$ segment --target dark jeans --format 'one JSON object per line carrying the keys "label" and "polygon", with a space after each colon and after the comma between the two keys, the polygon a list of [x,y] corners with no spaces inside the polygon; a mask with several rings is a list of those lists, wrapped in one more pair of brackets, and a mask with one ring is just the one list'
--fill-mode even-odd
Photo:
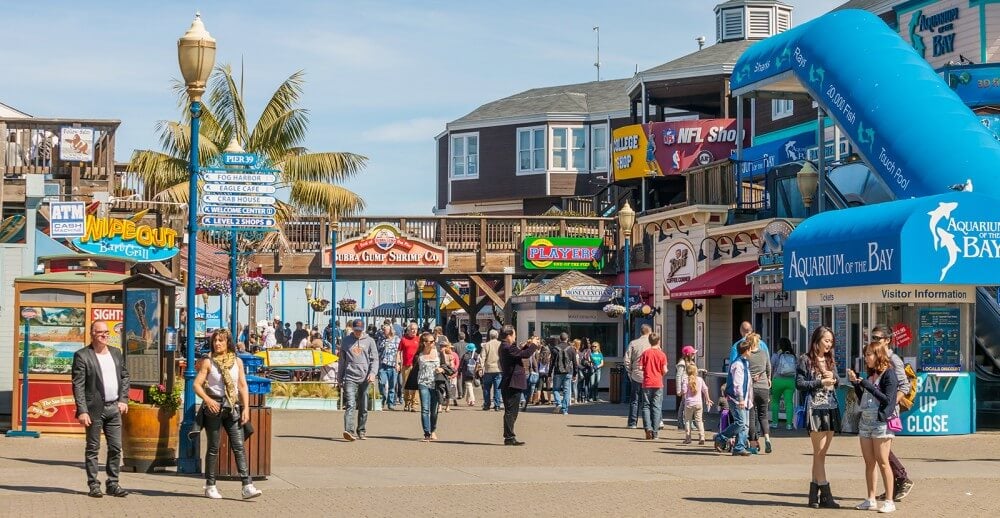
{"label": "dark jeans", "polygon": [[629,411],[627,421],[627,426],[631,427],[635,427],[638,421],[640,408],[640,403],[642,399],[642,383],[630,379],[629,381],[631,393],[630,394]]}
{"label": "dark jeans", "polygon": [[366,431],[368,392],[369,381],[359,382],[345,381],[342,387],[344,394],[344,431],[354,434],[364,434]]}
{"label": "dark jeans", "polygon": [[584,375],[582,370],[578,376],[578,389],[577,402],[588,401],[592,399],[591,390],[591,377],[592,373],[589,375]]}
{"label": "dark jeans", "polygon": [[769,435],[770,413],[770,389],[754,387],[753,390],[753,403],[754,407],[750,413],[749,420],[750,422],[749,441],[757,442],[761,436]]}
{"label": "dark jeans", "polygon": [[207,438],[207,450],[205,464],[206,485],[215,485],[221,437],[220,430],[224,427],[229,439],[229,443],[235,457],[238,471],[244,485],[251,483],[244,447],[244,438],[239,413],[228,407],[222,409],[219,413],[214,415],[206,410],[204,417],[204,428]]}
{"label": "dark jeans", "polygon": [[106,465],[107,485],[112,486],[117,485],[119,476],[122,452],[122,420],[116,401],[105,405],[101,415],[90,415],[92,423],[86,430],[85,466],[89,487],[99,487],[98,472],[100,441],[102,431],[105,437],[108,449]]}
{"label": "dark jeans", "polygon": [[504,405],[503,428],[504,440],[512,440],[516,438],[514,428],[520,409],[520,401],[523,391],[519,389],[507,388],[501,389]]}
{"label": "dark jeans", "polygon": [[441,395],[437,388],[420,385],[418,387],[420,402],[420,407],[421,419],[424,436],[428,437],[436,431]]}
{"label": "dark jeans", "polygon": [[654,437],[658,437],[658,429],[662,420],[662,403],[663,387],[659,388],[642,388],[643,397],[642,400],[642,410],[643,426],[645,430],[652,433]]}
{"label": "dark jeans", "polygon": [[503,373],[497,372],[495,373],[484,373],[481,381],[483,393],[483,407],[489,410],[491,398],[493,403],[493,408],[499,408],[501,401],[501,393],[500,386]]}
{"label": "dark jeans", "polygon": [[889,462],[895,481],[899,482],[908,479],[908,475],[906,470],[899,460],[891,450],[889,456]]}

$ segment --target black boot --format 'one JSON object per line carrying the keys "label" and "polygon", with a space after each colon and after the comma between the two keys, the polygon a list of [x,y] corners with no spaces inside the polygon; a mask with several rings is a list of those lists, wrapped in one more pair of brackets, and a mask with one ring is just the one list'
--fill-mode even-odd
{"label": "black boot", "polygon": [[816,482],[811,482],[808,497],[808,506],[815,509],[819,507],[819,487]]}
{"label": "black boot", "polygon": [[819,503],[819,507],[823,508],[838,509],[841,507],[833,498],[831,491],[829,482],[825,484],[818,486],[820,494]]}

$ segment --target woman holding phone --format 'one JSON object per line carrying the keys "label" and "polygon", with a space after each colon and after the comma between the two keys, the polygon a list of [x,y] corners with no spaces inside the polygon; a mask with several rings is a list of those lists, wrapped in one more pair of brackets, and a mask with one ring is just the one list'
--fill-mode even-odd
{"label": "woman holding phone", "polygon": [[820,326],[814,330],[811,336],[809,351],[799,357],[796,372],[796,388],[801,391],[805,399],[806,423],[813,449],[812,478],[808,500],[808,505],[813,508],[840,508],[839,504],[833,499],[825,468],[825,459],[833,438],[834,431],[840,430],[840,416],[836,393],[836,387],[838,382],[833,351],[834,340],[832,331],[828,327]]}

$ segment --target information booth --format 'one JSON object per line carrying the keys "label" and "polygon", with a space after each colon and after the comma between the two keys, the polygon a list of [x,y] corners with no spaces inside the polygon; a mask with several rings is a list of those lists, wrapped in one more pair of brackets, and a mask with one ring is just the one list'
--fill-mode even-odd
{"label": "information booth", "polygon": [[66,433],[83,433],[84,429],[75,418],[75,404],[72,390],[71,375],[73,356],[76,351],[90,343],[90,323],[99,318],[109,323],[111,345],[120,348],[122,344],[123,319],[121,282],[131,267],[131,261],[94,255],[43,256],[44,273],[15,279],[15,336],[13,404],[12,428],[20,427],[23,378],[21,355],[27,343],[28,368],[27,428],[33,431]]}
{"label": "information booth", "polygon": [[872,327],[880,324],[892,327],[896,352],[918,372],[918,390],[913,409],[902,414],[903,435],[956,435],[976,432],[976,416],[974,360],[976,286],[1000,284],[999,223],[995,217],[998,200],[969,192],[957,192],[936,196],[905,200],[824,213],[805,220],[790,235],[784,251],[784,289],[806,292],[807,311],[800,315],[806,334],[802,343],[808,343],[810,332],[821,324],[833,329],[837,370],[846,389],[846,368],[864,371],[862,351]]}

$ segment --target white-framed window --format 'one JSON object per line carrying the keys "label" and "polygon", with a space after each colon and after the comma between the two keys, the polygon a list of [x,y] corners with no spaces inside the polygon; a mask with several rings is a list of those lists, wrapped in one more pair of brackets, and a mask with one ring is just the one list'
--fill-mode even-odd
{"label": "white-framed window", "polygon": [[591,125],[591,155],[590,162],[592,171],[607,171],[608,167],[608,128],[607,124]]}
{"label": "white-framed window", "polygon": [[775,120],[791,116],[793,112],[794,101],[790,99],[772,99],[772,120]]}
{"label": "white-framed window", "polygon": [[452,178],[469,178],[478,176],[478,160],[479,154],[478,133],[451,135],[450,165]]}
{"label": "white-framed window", "polygon": [[518,128],[517,134],[518,173],[529,173],[545,171],[546,167],[546,126],[538,126],[540,127],[522,128]]}
{"label": "white-framed window", "polygon": [[587,170],[588,136],[585,126],[577,127],[552,127],[551,154],[551,169],[582,171]]}

